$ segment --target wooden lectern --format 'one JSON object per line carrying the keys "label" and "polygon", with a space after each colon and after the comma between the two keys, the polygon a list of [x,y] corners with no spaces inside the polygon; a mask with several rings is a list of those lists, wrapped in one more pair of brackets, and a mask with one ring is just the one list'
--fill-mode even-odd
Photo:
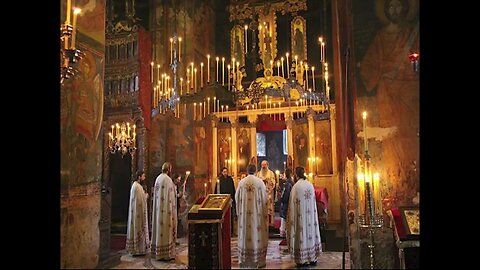
{"label": "wooden lectern", "polygon": [[197,204],[192,207],[188,214],[189,235],[188,242],[188,269],[231,269],[231,223],[230,225],[231,205],[232,201],[229,194],[209,194],[200,205]]}

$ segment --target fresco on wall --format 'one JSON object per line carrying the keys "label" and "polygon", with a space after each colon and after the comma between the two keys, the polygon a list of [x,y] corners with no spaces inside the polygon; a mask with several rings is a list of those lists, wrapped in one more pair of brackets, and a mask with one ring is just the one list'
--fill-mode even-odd
{"label": "fresco on wall", "polygon": [[82,8],[82,14],[77,18],[78,27],[78,31],[99,42],[103,44],[105,43],[105,0],[75,0],[72,4],[74,3],[76,7]]}
{"label": "fresco on wall", "polygon": [[293,135],[294,155],[294,167],[301,166],[308,170],[308,128],[307,124],[295,124],[292,130]]}
{"label": "fresco on wall", "polygon": [[231,166],[229,166],[228,159],[231,159],[231,129],[229,128],[218,128],[218,136],[217,134],[218,142],[218,168],[227,167],[230,173],[231,173]]}
{"label": "fresco on wall", "polygon": [[99,159],[101,158],[101,140],[98,140],[103,119],[103,54],[99,54],[82,47],[81,50],[85,52],[85,56],[78,64],[78,68],[79,72],[73,77],[65,81],[61,93],[61,110],[60,114],[61,124],[61,153],[62,157],[61,161],[62,171],[69,175],[69,179],[61,177],[70,183],[90,182],[98,178],[101,174],[101,163]]}
{"label": "fresco on wall", "polygon": [[247,166],[251,157],[251,143],[249,134],[251,129],[247,128],[240,128],[238,132],[237,145],[238,153],[237,157],[238,163],[238,171],[240,174],[243,173],[247,174]]}
{"label": "fresco on wall", "polygon": [[206,138],[206,134],[204,126],[194,127],[195,131],[195,135],[194,139],[195,149],[194,172],[197,175],[205,175],[207,172],[207,163],[208,155],[207,157]]}
{"label": "fresco on wall", "polygon": [[155,178],[161,171],[161,167],[166,160],[165,153],[166,145],[165,141],[166,135],[166,131],[163,124],[165,120],[160,120],[158,114],[157,117],[152,120],[152,124],[149,143],[150,157],[150,178]]}
{"label": "fresco on wall", "polygon": [[175,158],[171,162],[175,165],[174,170],[182,168],[189,167],[193,166],[194,157],[194,139],[193,128],[189,120],[183,119],[179,120],[175,118],[175,121],[170,121],[169,130],[167,137],[167,143],[170,154],[169,156]]}
{"label": "fresco on wall", "polygon": [[377,151],[369,151],[372,157],[372,161],[379,167],[382,181],[382,191],[385,202],[393,202],[393,205],[386,205],[387,210],[394,205],[409,204],[411,200],[418,190],[419,144],[419,76],[413,69],[408,57],[410,53],[419,51],[418,10],[418,1],[412,0],[369,0],[360,2],[353,2],[354,16],[354,31],[356,62],[358,78],[357,84],[359,99],[359,112],[356,113],[358,130],[362,130],[361,123],[361,110],[365,110],[369,113],[368,126],[371,131],[369,135],[369,143],[380,143]]}
{"label": "fresco on wall", "polygon": [[239,62],[239,67],[244,66],[245,64],[245,41],[244,28],[239,25],[235,25],[231,30],[230,32],[231,56],[235,58],[235,62]]}
{"label": "fresco on wall", "polygon": [[316,158],[314,164],[314,169],[316,173],[321,175],[326,174],[333,174],[332,157],[332,152],[331,129],[331,123],[329,119],[315,122],[315,144]]}

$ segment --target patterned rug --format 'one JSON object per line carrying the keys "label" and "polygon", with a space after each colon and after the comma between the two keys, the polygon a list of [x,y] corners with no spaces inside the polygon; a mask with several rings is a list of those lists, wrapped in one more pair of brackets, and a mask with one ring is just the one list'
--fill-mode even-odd
{"label": "patterned rug", "polygon": [[[133,257],[127,254],[123,251],[124,255],[121,256],[121,264],[112,269],[188,269],[188,247],[187,238],[185,237],[178,239],[179,244],[176,249],[177,255],[175,261],[166,262],[153,260],[145,256],[141,257]],[[287,247],[278,245],[282,239],[270,239],[269,242],[266,259],[267,263],[265,269],[292,269],[296,268],[296,265],[287,251]],[[320,256],[317,265],[304,267],[310,269],[342,269],[342,252],[323,252]],[[233,238],[231,242],[232,262],[232,269],[239,269],[238,255],[237,250],[237,239]],[[349,254],[346,252],[346,269],[350,269],[349,260],[350,262]]]}

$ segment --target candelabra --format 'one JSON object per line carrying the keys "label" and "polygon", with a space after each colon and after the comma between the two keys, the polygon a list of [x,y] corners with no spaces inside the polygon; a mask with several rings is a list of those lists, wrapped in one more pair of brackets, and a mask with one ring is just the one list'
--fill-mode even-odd
{"label": "candelabra", "polygon": [[124,155],[128,152],[132,155],[136,149],[135,144],[136,134],[135,130],[137,125],[133,125],[133,131],[131,137],[131,129],[129,121],[128,123],[123,122],[122,124],[117,123],[111,126],[111,132],[109,132],[109,148],[112,154],[119,152]]}
{"label": "candelabra", "polygon": [[[364,139],[365,145],[364,172],[363,174],[360,173],[357,178],[359,180],[364,180],[365,185],[364,196],[364,214],[358,216],[358,221],[360,228],[368,229],[369,237],[370,242],[368,246],[370,253],[370,269],[374,269],[375,258],[374,253],[375,241],[374,237],[376,229],[383,227],[383,219],[381,205],[377,214],[374,195],[376,192],[380,198],[380,191],[374,189],[379,189],[378,183],[375,187],[375,182],[379,183],[379,173],[372,174],[371,169],[370,156],[368,150],[368,139],[366,131],[366,112],[363,112],[362,118],[363,118]],[[380,203],[382,199],[378,198]]]}
{"label": "candelabra", "polygon": [[[163,113],[169,110],[174,111],[175,117],[179,117],[180,112],[178,105],[180,101],[180,97],[178,93],[177,81],[178,75],[178,69],[180,61],[180,53],[179,49],[177,51],[177,46],[180,47],[180,45],[182,38],[176,35],[172,38],[170,38],[170,57],[171,55],[170,62],[171,60],[170,66],[173,76],[173,87],[170,87],[170,76],[166,74],[162,74],[161,79],[158,73],[155,81],[154,74],[154,62],[151,63],[151,79],[152,83],[157,80],[160,83],[156,86],[154,86],[153,93],[153,104],[154,110],[153,114]],[[160,67],[158,64],[158,70]]]}
{"label": "candelabra", "polygon": [[60,38],[61,43],[60,54],[61,59],[60,74],[60,84],[63,84],[64,80],[67,79],[76,74],[77,70],[74,68],[74,64],[83,58],[86,55],[78,49],[75,48],[75,40],[76,28],[75,30],[76,19],[78,15],[82,10],[76,7],[73,12],[73,26],[70,22],[69,15],[70,10],[71,9],[67,8],[67,19],[64,24],[61,25],[60,30],[61,33]]}

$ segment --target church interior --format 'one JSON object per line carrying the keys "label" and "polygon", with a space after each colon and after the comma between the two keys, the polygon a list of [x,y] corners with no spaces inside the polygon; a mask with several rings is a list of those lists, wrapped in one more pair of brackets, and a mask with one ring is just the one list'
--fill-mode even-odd
{"label": "church interior", "polygon": [[[60,0],[61,46],[60,109],[60,268],[192,268],[189,233],[189,211],[217,191],[215,187],[222,168],[226,168],[236,184],[247,175],[247,165],[255,164],[259,170],[261,161],[266,160],[277,178],[276,191],[280,192],[282,185],[281,177],[287,168],[305,167],[306,178],[319,192],[326,216],[321,231],[323,253],[315,269],[352,268],[370,268],[399,269],[418,268],[420,240],[419,175],[420,166],[419,93],[420,87],[419,0],[123,0]],[[146,173],[145,191],[150,194],[165,161],[170,163],[186,185],[185,204],[178,218],[183,226],[178,232],[177,258],[170,262],[160,262],[150,258],[129,256],[124,250],[130,191],[134,174],[140,169]],[[270,226],[266,268],[296,268],[279,235],[278,200],[276,201],[274,226]],[[236,252],[236,222],[231,238],[231,268],[239,268]],[[148,212],[151,217],[151,197]]]}

